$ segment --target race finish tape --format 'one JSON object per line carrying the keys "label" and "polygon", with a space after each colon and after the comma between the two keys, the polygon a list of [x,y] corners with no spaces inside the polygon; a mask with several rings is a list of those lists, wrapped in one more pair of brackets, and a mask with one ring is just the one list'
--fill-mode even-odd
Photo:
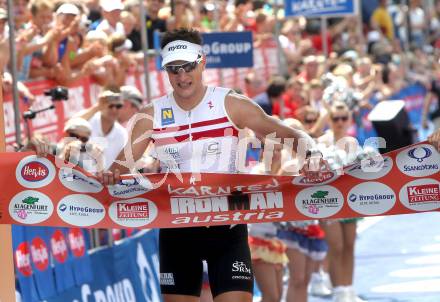
{"label": "race finish tape", "polygon": [[[99,228],[163,228],[318,219],[346,218],[437,211],[440,207],[440,156],[432,145],[423,142],[382,155],[384,160],[369,159],[344,168],[344,173],[326,172],[318,179],[312,179],[302,176],[270,176],[239,174],[202,174],[201,181],[195,181],[189,172],[182,174],[183,182],[174,174],[151,174],[144,177],[127,177],[114,186],[104,187],[93,177],[79,169],[56,168],[54,158],[39,158],[28,153],[4,153],[0,155],[0,179],[2,186],[0,201],[0,224],[90,227]],[[152,189],[152,184],[163,182],[159,187]]]}

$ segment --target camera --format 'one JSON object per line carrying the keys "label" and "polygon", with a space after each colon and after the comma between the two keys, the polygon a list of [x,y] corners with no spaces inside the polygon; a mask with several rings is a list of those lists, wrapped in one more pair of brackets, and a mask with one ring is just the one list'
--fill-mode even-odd
{"label": "camera", "polygon": [[51,97],[52,101],[55,101],[68,100],[68,89],[64,87],[60,86],[57,86],[44,92],[44,95],[49,96]]}

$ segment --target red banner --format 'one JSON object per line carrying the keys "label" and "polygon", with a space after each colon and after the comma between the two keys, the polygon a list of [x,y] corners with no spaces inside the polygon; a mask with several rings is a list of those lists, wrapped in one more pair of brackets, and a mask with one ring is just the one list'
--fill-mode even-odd
{"label": "red banner", "polygon": [[300,220],[355,217],[412,213],[438,210],[440,206],[440,154],[428,143],[420,143],[384,155],[382,160],[367,159],[345,168],[343,176],[332,172],[323,173],[319,178],[313,179],[302,176],[273,176],[230,174],[202,174],[201,181],[196,181],[189,172],[182,174],[182,179],[172,174],[160,174],[127,176],[114,186],[104,187],[93,177],[80,169],[56,166],[57,162],[52,158],[39,158],[29,153],[5,153],[0,155],[0,180],[3,185],[0,197],[0,223],[7,224],[116,228],[120,227],[157,228],[198,226]]}

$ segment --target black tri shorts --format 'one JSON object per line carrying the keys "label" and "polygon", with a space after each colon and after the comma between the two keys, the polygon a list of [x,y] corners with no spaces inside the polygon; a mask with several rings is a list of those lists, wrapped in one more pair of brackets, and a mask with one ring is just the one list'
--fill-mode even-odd
{"label": "black tri shorts", "polygon": [[160,279],[161,290],[162,294],[171,294],[195,296],[200,296],[202,284],[203,270],[203,259],[207,262],[210,287],[214,297],[229,291],[238,291],[253,292],[253,275],[251,265],[251,257],[248,242],[247,225],[237,225],[233,227],[229,226],[197,227],[169,229],[161,229],[159,235]]}

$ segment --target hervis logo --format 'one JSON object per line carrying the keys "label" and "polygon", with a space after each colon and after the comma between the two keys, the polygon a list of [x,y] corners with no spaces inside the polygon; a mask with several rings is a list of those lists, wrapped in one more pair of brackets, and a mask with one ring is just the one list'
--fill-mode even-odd
{"label": "hervis logo", "polygon": [[162,108],[161,111],[161,125],[164,126],[170,125],[174,123],[175,121],[173,111],[171,107],[169,108]]}
{"label": "hervis logo", "polygon": [[39,158],[34,155],[29,156],[25,157],[17,164],[15,176],[19,184],[26,188],[34,189],[35,188],[40,188],[46,186],[52,182],[56,174],[56,171],[54,165],[48,159],[44,158]]}

